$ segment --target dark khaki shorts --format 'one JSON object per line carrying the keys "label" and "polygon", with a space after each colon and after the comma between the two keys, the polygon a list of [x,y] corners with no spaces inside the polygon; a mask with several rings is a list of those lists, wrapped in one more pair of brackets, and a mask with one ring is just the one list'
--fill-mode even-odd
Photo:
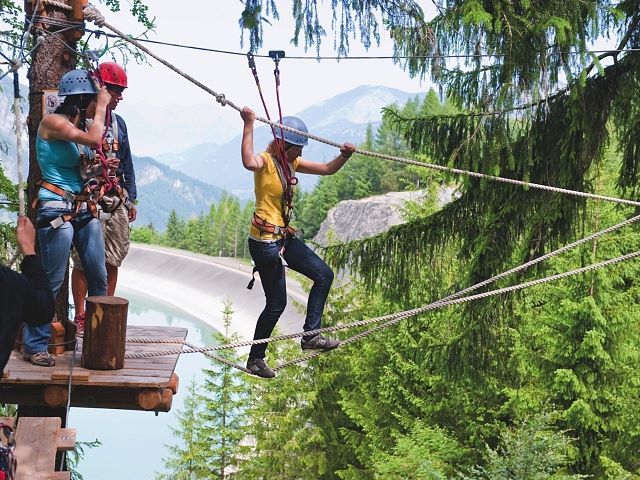
{"label": "dark khaki shorts", "polygon": [[[130,229],[127,209],[122,202],[111,214],[109,219],[102,222],[105,245],[106,264],[116,267],[120,267],[122,262],[128,253],[130,242]],[[73,248],[72,257],[74,267],[82,271],[83,270],[79,256]]]}

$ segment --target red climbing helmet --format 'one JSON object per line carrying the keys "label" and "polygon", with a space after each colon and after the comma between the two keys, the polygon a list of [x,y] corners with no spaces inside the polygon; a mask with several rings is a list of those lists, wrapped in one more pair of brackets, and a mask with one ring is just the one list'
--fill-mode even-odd
{"label": "red climbing helmet", "polygon": [[98,68],[101,78],[104,83],[120,86],[126,89],[127,85],[127,75],[123,68],[114,62],[104,62],[99,65]]}

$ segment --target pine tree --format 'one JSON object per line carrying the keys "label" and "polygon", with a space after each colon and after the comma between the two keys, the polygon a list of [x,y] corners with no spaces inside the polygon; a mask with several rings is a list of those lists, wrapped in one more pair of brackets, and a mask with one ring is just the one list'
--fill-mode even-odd
{"label": "pine tree", "polygon": [[169,456],[164,458],[165,472],[156,474],[156,480],[195,480],[205,478],[209,478],[207,465],[208,459],[208,446],[201,443],[200,438],[201,423],[200,419],[203,412],[203,403],[198,392],[198,385],[193,378],[185,395],[184,409],[177,413],[178,423],[178,428],[170,428],[179,441],[179,445],[166,445],[170,452]]}
{"label": "pine tree", "polygon": [[[232,477],[239,468],[243,459],[246,455],[248,447],[243,444],[248,435],[246,412],[249,392],[246,377],[244,373],[226,364],[212,360],[213,368],[204,370],[205,377],[201,423],[202,427],[198,431],[199,442],[208,446],[207,468],[211,473],[208,478],[223,479]],[[220,343],[230,343],[238,341],[237,335],[229,335],[233,312],[230,301],[225,301],[223,315],[224,335],[214,333],[214,340]],[[216,354],[232,362],[237,363],[239,359],[233,350],[221,350]]]}
{"label": "pine tree", "polygon": [[175,248],[183,248],[185,245],[186,224],[183,220],[179,219],[174,209],[170,213],[162,243],[167,246]]}

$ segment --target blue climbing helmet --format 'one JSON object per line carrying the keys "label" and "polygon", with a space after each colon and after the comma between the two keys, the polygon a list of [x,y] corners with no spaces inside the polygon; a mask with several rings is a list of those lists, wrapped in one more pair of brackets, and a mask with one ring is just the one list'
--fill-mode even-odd
{"label": "blue climbing helmet", "polygon": [[58,94],[61,96],[85,94],[97,94],[98,90],[92,78],[87,70],[75,69],[77,70],[72,70],[63,75],[60,81]]}
{"label": "blue climbing helmet", "polygon": [[[280,139],[282,139],[287,143],[295,145],[304,146],[308,145],[308,137],[276,127],[275,128],[275,136]],[[286,116],[282,118],[282,125],[296,129],[306,133],[308,133],[308,129],[305,123],[300,118],[292,116]]]}

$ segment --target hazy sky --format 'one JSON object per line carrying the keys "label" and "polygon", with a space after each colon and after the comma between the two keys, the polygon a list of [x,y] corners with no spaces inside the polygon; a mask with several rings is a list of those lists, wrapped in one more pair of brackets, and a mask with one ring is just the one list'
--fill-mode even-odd
{"label": "hazy sky", "polygon": [[[281,99],[284,112],[297,112],[311,105],[363,84],[384,85],[411,92],[426,91],[426,84],[411,78],[390,60],[321,60],[323,61],[285,59],[280,63],[281,77]],[[248,42],[241,48],[238,21],[243,6],[239,1],[225,0],[192,3],[193,9],[186,8],[187,3],[168,0],[154,0],[151,4],[150,16],[156,16],[157,30],[151,33],[149,39],[245,53],[248,49]],[[249,105],[263,114],[255,83],[248,67],[246,57],[190,50],[146,43],[147,48],[216,91],[224,94],[238,105]],[[125,93],[126,109],[139,102],[185,105],[205,104],[211,102],[219,108],[211,96],[153,59],[149,59],[152,65],[137,65],[132,62],[127,66],[130,81],[129,88]],[[290,1],[278,1],[281,20],[270,25],[265,25],[264,46],[257,54],[265,54],[270,50],[283,50],[289,55],[315,55],[315,49],[305,52],[303,47],[294,47],[289,41],[293,33]],[[256,59],[262,86],[271,112],[276,113],[273,72],[274,62],[268,59]],[[127,33],[139,33],[142,29],[133,20],[128,11],[112,15],[103,5],[99,9],[111,25]],[[382,31],[381,46],[371,47],[368,52],[361,46],[358,39],[352,39],[350,55],[392,55],[391,42],[387,33]],[[329,24],[320,55],[334,55],[334,37]],[[319,0],[326,13],[330,16],[330,2]],[[123,10],[129,9],[128,0],[122,0]],[[424,2],[423,8],[429,8],[432,3]]]}

